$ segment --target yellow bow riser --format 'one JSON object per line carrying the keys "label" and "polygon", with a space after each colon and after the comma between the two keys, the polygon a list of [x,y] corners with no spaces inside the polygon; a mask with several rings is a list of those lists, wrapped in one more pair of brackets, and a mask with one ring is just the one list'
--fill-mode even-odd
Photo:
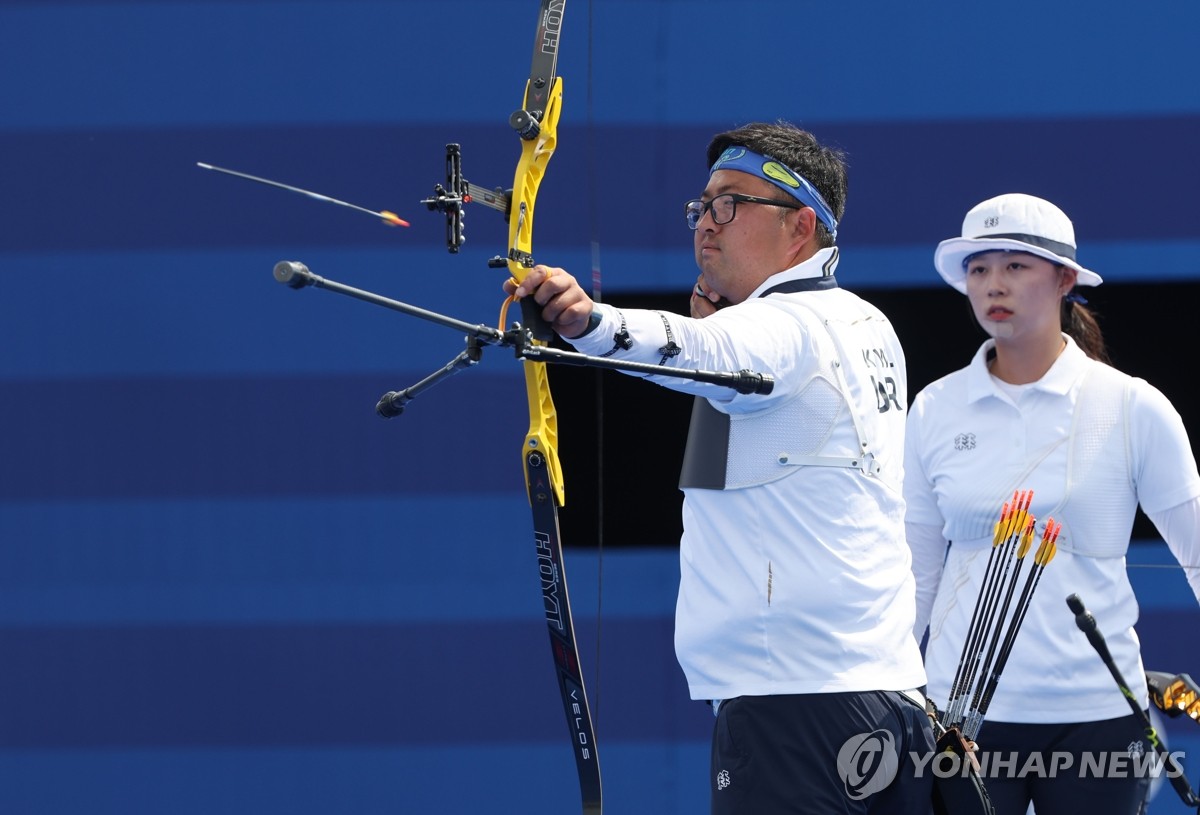
{"label": "yellow bow riser", "polygon": [[[509,246],[508,269],[513,278],[522,283],[530,269],[522,259],[531,256],[534,206],[539,187],[557,142],[557,126],[562,102],[562,79],[556,77],[550,90],[537,137],[522,141],[522,154],[515,173],[509,223]],[[565,500],[561,465],[558,452],[558,433],[557,416],[551,395],[545,363],[525,360],[524,365],[527,396],[530,414],[530,425],[525,441],[524,453],[539,452],[545,457],[556,504],[562,506]],[[545,485],[531,485],[527,474],[526,485],[531,503],[539,498]],[[532,90],[527,86],[526,99]],[[535,339],[536,344],[546,344]]]}

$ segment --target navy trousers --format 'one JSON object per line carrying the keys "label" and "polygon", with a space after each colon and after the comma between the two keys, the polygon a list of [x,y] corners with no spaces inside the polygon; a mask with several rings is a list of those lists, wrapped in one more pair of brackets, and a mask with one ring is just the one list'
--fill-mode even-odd
{"label": "navy trousers", "polygon": [[1133,714],[1115,719],[1071,724],[1019,724],[985,721],[978,735],[983,780],[997,815],[1025,815],[1031,801],[1038,813],[1082,812],[1091,815],[1135,815],[1141,811],[1150,785],[1150,777],[1138,767],[1144,768],[1154,749],[1144,739],[1141,722]]}
{"label": "navy trousers", "polygon": [[885,691],[872,692],[739,697],[720,703],[712,745],[711,783],[713,815],[774,815],[887,813],[891,815],[929,815],[932,810],[932,774],[916,770],[934,747],[931,725],[923,709],[900,693]]}

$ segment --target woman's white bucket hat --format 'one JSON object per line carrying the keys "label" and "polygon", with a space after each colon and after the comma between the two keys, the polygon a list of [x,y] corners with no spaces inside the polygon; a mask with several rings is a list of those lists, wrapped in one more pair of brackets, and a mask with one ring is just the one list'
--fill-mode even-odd
{"label": "woman's white bucket hat", "polygon": [[1076,242],[1072,223],[1062,210],[1048,201],[1026,194],[1010,193],[991,198],[973,207],[964,218],[961,237],[941,241],[935,252],[934,261],[936,269],[946,282],[962,293],[966,294],[966,269],[964,263],[969,256],[986,251],[1013,251],[1030,253],[1076,270],[1078,274],[1077,285],[1096,286],[1103,282],[1098,274],[1083,267],[1076,261]]}

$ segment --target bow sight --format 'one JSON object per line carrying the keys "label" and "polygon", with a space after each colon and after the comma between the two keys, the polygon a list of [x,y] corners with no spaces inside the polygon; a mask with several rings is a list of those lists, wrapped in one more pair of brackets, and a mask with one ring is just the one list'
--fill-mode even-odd
{"label": "bow sight", "polygon": [[[446,184],[435,184],[433,197],[420,200],[431,211],[443,212],[446,216],[446,242],[449,253],[457,253],[465,241],[464,206],[469,203],[478,203],[501,212],[508,221],[512,190],[497,188],[491,190],[472,184],[463,177],[461,147],[454,142],[446,145]],[[495,268],[506,266],[504,258],[496,257],[489,261],[488,266]]]}

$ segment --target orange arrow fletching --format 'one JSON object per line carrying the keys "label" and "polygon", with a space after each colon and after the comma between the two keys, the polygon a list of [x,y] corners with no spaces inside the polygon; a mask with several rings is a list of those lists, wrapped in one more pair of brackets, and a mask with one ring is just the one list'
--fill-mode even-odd
{"label": "orange arrow fletching", "polygon": [[994,535],[993,546],[997,546],[1005,539],[1006,535],[1004,531],[1006,527],[1005,525],[1010,513],[1010,505],[1006,501],[1003,505],[1000,517],[994,527]]}
{"label": "orange arrow fletching", "polygon": [[1017,555],[1018,559],[1023,559],[1029,551],[1035,530],[1035,518],[1029,517],[1025,528],[1021,536]]}
{"label": "orange arrow fletching", "polygon": [[410,223],[398,217],[395,213],[386,210],[382,210],[378,214],[388,225],[409,227]]}
{"label": "orange arrow fletching", "polygon": [[1061,523],[1056,523],[1053,518],[1049,518],[1043,533],[1041,545],[1035,557],[1035,562],[1037,565],[1044,566],[1050,562],[1054,557],[1057,551],[1057,547],[1056,543],[1061,527]]}

